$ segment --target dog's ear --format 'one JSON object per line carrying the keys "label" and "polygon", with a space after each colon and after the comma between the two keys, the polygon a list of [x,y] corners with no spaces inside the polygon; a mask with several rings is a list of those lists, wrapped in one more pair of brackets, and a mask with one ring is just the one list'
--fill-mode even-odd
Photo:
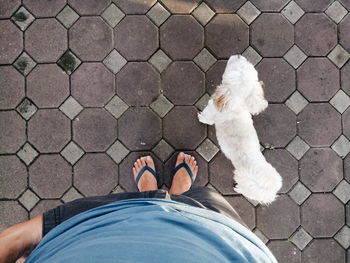
{"label": "dog's ear", "polygon": [[229,98],[228,93],[226,90],[219,86],[213,94],[212,97],[214,104],[218,111],[222,112],[227,106],[227,103]]}

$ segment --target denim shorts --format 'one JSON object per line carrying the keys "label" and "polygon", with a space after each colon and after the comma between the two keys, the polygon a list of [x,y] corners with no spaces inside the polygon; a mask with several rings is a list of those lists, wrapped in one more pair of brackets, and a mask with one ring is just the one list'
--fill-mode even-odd
{"label": "denim shorts", "polygon": [[75,200],[59,206],[44,213],[43,220],[43,236],[44,236],[55,227],[66,220],[82,212],[104,205],[114,202],[128,199],[145,198],[157,198],[176,201],[197,207],[214,211],[222,214],[246,226],[246,225],[238,214],[230,204],[226,201],[227,200],[214,190],[206,187],[192,187],[190,190],[180,195],[169,194],[167,190],[160,190],[141,192],[129,192],[82,198]]}

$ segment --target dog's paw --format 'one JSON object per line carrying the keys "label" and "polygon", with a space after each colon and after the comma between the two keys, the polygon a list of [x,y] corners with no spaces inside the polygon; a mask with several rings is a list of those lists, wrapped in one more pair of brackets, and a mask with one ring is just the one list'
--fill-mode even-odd
{"label": "dog's paw", "polygon": [[214,121],[210,120],[207,119],[202,113],[198,113],[198,118],[200,122],[205,124],[212,125],[214,124]]}

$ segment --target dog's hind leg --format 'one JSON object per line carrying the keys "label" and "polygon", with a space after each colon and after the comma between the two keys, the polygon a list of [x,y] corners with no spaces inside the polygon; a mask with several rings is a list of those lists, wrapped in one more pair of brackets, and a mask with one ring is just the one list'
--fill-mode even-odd
{"label": "dog's hind leg", "polygon": [[216,110],[212,99],[210,99],[207,106],[205,108],[201,113],[198,113],[198,117],[199,121],[205,124],[212,125],[214,124],[215,118],[215,117],[217,110]]}

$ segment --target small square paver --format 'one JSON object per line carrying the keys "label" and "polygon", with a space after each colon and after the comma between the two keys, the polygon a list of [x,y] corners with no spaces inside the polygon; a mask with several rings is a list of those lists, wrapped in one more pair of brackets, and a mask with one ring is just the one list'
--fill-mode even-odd
{"label": "small square paver", "polygon": [[127,156],[130,151],[119,141],[117,141],[107,150],[107,154],[118,164]]}
{"label": "small square paver", "polygon": [[121,99],[116,95],[111,99],[105,107],[113,116],[117,119],[127,110],[129,106]]}
{"label": "small square paver", "polygon": [[292,1],[280,12],[293,24],[295,24],[305,12],[301,9],[299,5],[293,1]]}
{"label": "small square paver", "polygon": [[215,14],[215,13],[206,3],[202,2],[192,13],[193,16],[204,26],[208,23]]}
{"label": "small square paver", "polygon": [[219,152],[219,148],[212,142],[208,139],[207,139],[195,150],[208,162]]}
{"label": "small square paver", "polygon": [[333,192],[335,196],[336,195],[345,205],[350,199],[350,185],[346,180],[342,180],[338,185]]}
{"label": "small square paver", "polygon": [[325,12],[334,22],[338,24],[344,17],[348,12],[347,11],[338,1],[335,1],[334,3],[329,6]]}
{"label": "small square paver", "polygon": [[254,231],[253,229],[254,234],[259,237],[262,242],[266,244],[269,240],[257,227]]}
{"label": "small square paver", "polygon": [[22,196],[18,199],[21,204],[29,211],[40,201],[40,198],[34,193],[29,189],[27,189]]}
{"label": "small square paver", "polygon": [[127,62],[127,60],[118,52],[114,49],[103,61],[104,65],[111,70],[114,74],[118,73],[121,69]]}
{"label": "small square paver", "polygon": [[242,54],[246,59],[254,65],[254,66],[260,62],[262,58],[258,52],[253,48],[250,45]]}
{"label": "small square paver", "polygon": [[147,16],[158,26],[160,26],[170,15],[170,13],[159,3],[157,3],[148,11]]}
{"label": "small square paver", "polygon": [[34,160],[39,153],[28,143],[26,143],[22,148],[21,150],[17,152],[18,157],[28,165]]}
{"label": "small square paver", "polygon": [[341,90],[339,90],[334,97],[330,100],[330,104],[331,104],[341,113],[342,113],[349,107],[350,103],[350,97],[345,93]]}
{"label": "small square paver", "polygon": [[69,28],[79,19],[79,15],[69,6],[67,5],[57,16],[56,18],[68,29]]}
{"label": "small square paver", "polygon": [[121,20],[125,15],[117,6],[112,3],[102,14],[101,16],[103,17],[110,26],[114,28]]}
{"label": "small square paver", "polygon": [[341,45],[337,45],[330,53],[328,56],[329,59],[339,68],[340,68],[349,60],[350,56],[350,55]]}
{"label": "small square paver", "polygon": [[299,181],[289,193],[289,196],[299,205],[301,205],[310,195],[311,193],[312,192],[301,183]]}
{"label": "small square paver", "polygon": [[349,226],[345,225],[344,226],[334,237],[334,239],[338,241],[343,247],[345,249],[349,249],[350,245],[350,230]]}
{"label": "small square paver", "polygon": [[209,94],[205,93],[196,103],[195,106],[201,111],[205,110],[204,109],[207,105],[210,98]]}
{"label": "small square paver", "polygon": [[84,153],[84,151],[76,144],[72,141],[61,151],[61,154],[68,162],[72,164],[72,165],[76,163]]}
{"label": "small square paver", "polygon": [[217,61],[215,57],[205,48],[193,59],[196,64],[205,72]]}
{"label": "small square paver", "polygon": [[19,105],[17,108],[17,112],[25,119],[28,120],[34,115],[37,110],[37,108],[29,99],[25,98]]}
{"label": "small square paver", "polygon": [[112,193],[116,194],[117,193],[122,193],[127,192],[119,185],[117,185],[112,191]]}
{"label": "small square paver", "polygon": [[294,45],[284,56],[284,59],[291,65],[296,69],[297,68],[304,62],[307,57],[305,54],[298,46]]}
{"label": "small square paver", "polygon": [[299,230],[294,233],[294,234],[290,239],[290,241],[294,243],[300,250],[302,250],[310,243],[313,238],[302,228],[299,229]]}
{"label": "small square paver", "polygon": [[23,31],[25,31],[28,26],[35,20],[34,16],[26,9],[22,6],[11,18],[20,28]]}
{"label": "small square paver", "polygon": [[333,144],[331,147],[341,158],[345,158],[350,151],[350,141],[343,135],[341,135]]}
{"label": "small square paver", "polygon": [[174,106],[165,96],[161,94],[150,106],[162,119]]}
{"label": "small square paver", "polygon": [[17,59],[14,63],[14,67],[18,69],[24,76],[27,76],[32,70],[36,65],[36,62],[25,52],[23,52]]}
{"label": "small square paver", "polygon": [[71,96],[67,98],[67,99],[59,108],[62,112],[72,120],[83,110],[83,107]]}
{"label": "small square paver", "polygon": [[61,199],[64,203],[67,203],[72,201],[83,197],[83,195],[78,192],[73,186],[72,188],[71,188],[65,193]]}
{"label": "small square paver", "polygon": [[297,91],[295,91],[291,97],[287,100],[285,104],[296,114],[298,114],[305,108],[308,103],[308,101]]}
{"label": "small square paver", "polygon": [[310,146],[306,143],[298,136],[296,136],[289,144],[286,148],[286,150],[292,154],[297,160],[300,160],[304,155],[310,148]]}
{"label": "small square paver", "polygon": [[164,140],[162,139],[152,150],[156,155],[158,158],[164,162],[171,156],[174,151],[174,148]]}
{"label": "small square paver", "polygon": [[171,62],[172,61],[162,50],[158,50],[149,60],[150,63],[161,73],[166,69]]}
{"label": "small square paver", "polygon": [[261,12],[249,1],[247,1],[237,12],[237,13],[248,25],[252,23],[259,15]]}
{"label": "small square paver", "polygon": [[73,53],[69,50],[67,50],[60,58],[57,62],[58,65],[65,71],[69,74],[70,74],[81,64],[81,60]]}

